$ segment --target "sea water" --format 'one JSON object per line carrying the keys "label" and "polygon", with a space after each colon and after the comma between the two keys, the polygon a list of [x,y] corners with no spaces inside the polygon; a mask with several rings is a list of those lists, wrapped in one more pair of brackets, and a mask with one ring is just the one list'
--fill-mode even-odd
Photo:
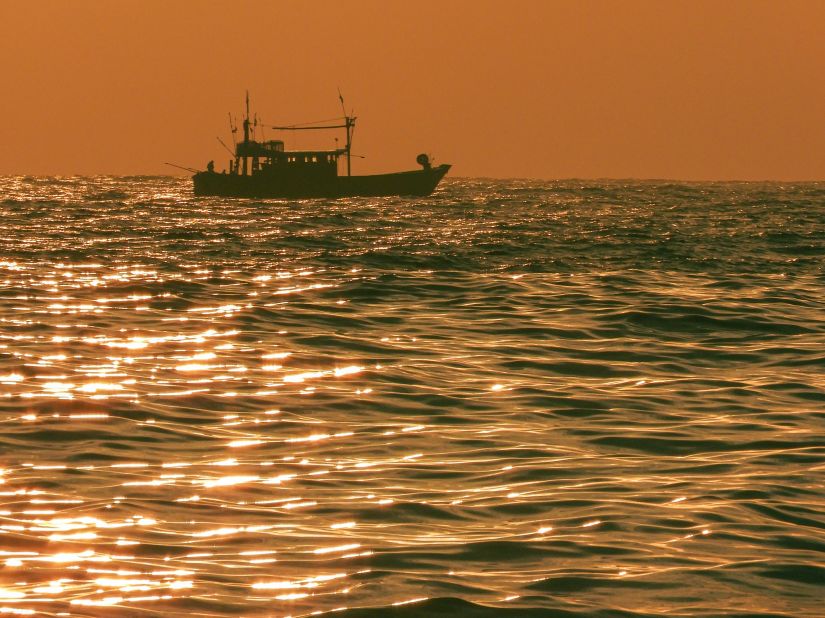
{"label": "sea water", "polygon": [[0,188],[0,613],[52,616],[364,616],[825,616],[825,184],[447,180],[432,197],[288,201],[194,198],[188,179],[141,177],[3,178]]}

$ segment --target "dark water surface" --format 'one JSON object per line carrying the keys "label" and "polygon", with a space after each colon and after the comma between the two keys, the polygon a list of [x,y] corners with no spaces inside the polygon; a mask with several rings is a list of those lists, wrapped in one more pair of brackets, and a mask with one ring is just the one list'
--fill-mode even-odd
{"label": "dark water surface", "polygon": [[823,616],[825,585],[825,184],[704,184],[450,180],[432,198],[281,201],[194,199],[185,179],[103,178],[0,178],[0,613],[54,616],[379,616]]}

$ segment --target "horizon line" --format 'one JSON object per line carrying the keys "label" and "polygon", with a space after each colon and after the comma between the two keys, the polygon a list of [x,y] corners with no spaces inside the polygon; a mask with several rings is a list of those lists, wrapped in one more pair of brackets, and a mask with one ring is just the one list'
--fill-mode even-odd
{"label": "horizon line", "polygon": [[[790,183],[794,184],[809,183],[825,183],[825,178],[813,179],[809,178],[791,179],[764,178],[758,179],[739,179],[735,178],[717,179],[699,179],[656,177],[624,177],[620,176],[568,177],[547,177],[513,176],[504,177],[488,176],[452,176],[444,179],[444,182],[459,180],[522,181],[539,182],[644,182],[667,183],[736,183],[740,184],[753,183]],[[191,175],[179,174],[155,174],[143,173],[121,174],[104,173],[88,174],[34,174],[18,173],[16,174],[0,174],[0,179],[23,178],[33,178],[42,179],[53,178],[57,179],[80,178],[171,178],[190,179]]]}

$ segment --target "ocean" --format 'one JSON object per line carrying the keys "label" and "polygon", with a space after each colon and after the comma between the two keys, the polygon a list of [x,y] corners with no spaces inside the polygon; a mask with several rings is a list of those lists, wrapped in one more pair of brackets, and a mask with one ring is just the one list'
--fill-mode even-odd
{"label": "ocean", "polygon": [[288,201],[194,198],[189,179],[161,177],[4,177],[0,190],[0,614],[50,616],[525,616],[635,618],[659,616],[814,617],[825,613],[825,183],[714,183],[447,179],[432,197]]}

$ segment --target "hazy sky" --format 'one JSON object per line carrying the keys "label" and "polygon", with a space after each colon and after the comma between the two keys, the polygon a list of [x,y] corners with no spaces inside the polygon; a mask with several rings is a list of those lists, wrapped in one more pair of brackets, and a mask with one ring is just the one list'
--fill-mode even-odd
{"label": "hazy sky", "polygon": [[[163,160],[201,168],[212,158],[221,170],[228,156],[215,138],[229,139],[227,112],[241,113],[245,88],[250,90],[254,108],[266,123],[294,123],[339,115],[338,86],[359,118],[354,144],[356,174],[416,168],[415,156],[423,150],[454,166],[453,175],[538,178],[825,179],[825,2],[696,1],[407,1],[226,2],[155,0],[21,2],[0,0],[0,65],[5,83],[0,100],[0,174],[176,174]],[[333,134],[297,145],[334,147]]]}

